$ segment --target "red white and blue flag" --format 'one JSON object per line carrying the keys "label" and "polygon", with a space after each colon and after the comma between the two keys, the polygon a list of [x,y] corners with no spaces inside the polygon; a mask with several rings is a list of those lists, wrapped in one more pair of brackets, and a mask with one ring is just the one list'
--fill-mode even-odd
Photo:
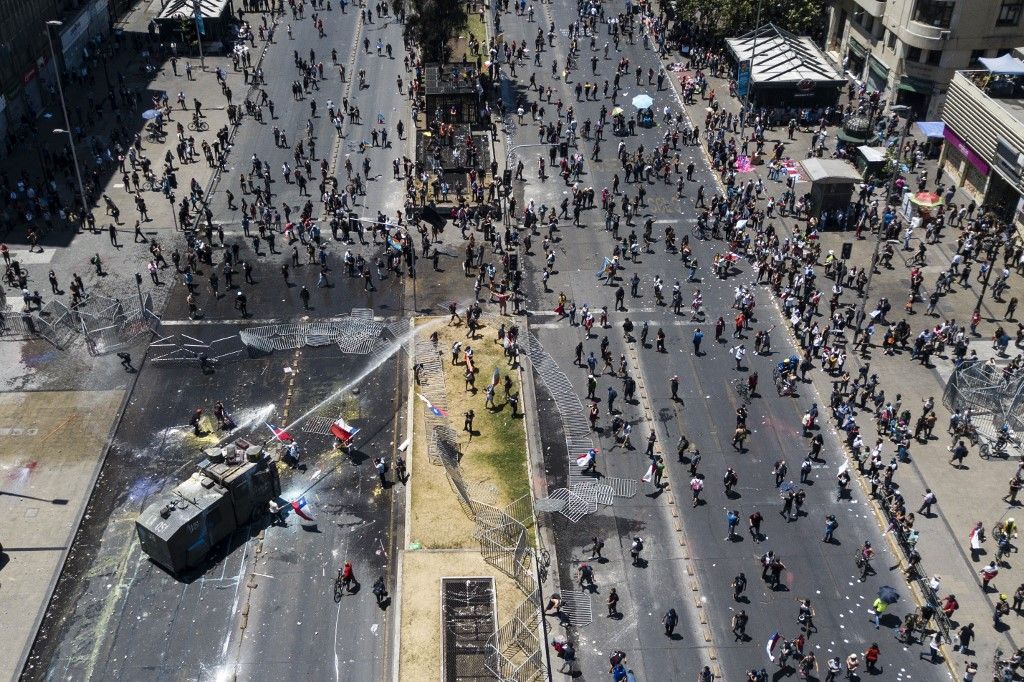
{"label": "red white and blue flag", "polygon": [[340,418],[334,422],[330,428],[330,433],[344,443],[349,443],[357,432],[358,433],[360,429],[350,425],[342,418]]}
{"label": "red white and blue flag", "polygon": [[291,507],[300,518],[309,522],[315,522],[315,518],[311,515],[310,511],[311,511],[305,497],[303,496],[291,502]]}
{"label": "red white and blue flag", "polygon": [[285,429],[276,427],[268,422],[265,422],[266,426],[272,431],[276,439],[282,441],[290,441],[294,438]]}
{"label": "red white and blue flag", "polygon": [[434,415],[438,417],[448,417],[447,412],[441,408],[435,405],[427,398],[421,394],[417,394],[422,401],[427,404],[427,409]]}
{"label": "red white and blue flag", "polygon": [[778,632],[774,632],[769,638],[766,645],[766,652],[770,660],[770,661],[774,662],[775,658],[774,654],[774,650],[781,638]]}
{"label": "red white and blue flag", "polygon": [[578,467],[585,468],[590,464],[592,460],[596,460],[596,456],[599,451],[595,448],[590,448],[587,452],[577,456],[576,462]]}

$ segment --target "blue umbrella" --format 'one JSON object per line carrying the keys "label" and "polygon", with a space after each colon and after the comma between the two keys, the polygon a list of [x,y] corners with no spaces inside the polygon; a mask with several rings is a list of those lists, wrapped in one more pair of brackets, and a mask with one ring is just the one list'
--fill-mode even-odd
{"label": "blue umbrella", "polygon": [[156,118],[162,114],[159,111],[154,109],[150,109],[142,112],[142,118],[146,120],[151,120]]}
{"label": "blue umbrella", "polygon": [[896,590],[890,586],[884,586],[879,589],[878,597],[884,602],[891,605],[895,603],[899,600],[900,596]]}

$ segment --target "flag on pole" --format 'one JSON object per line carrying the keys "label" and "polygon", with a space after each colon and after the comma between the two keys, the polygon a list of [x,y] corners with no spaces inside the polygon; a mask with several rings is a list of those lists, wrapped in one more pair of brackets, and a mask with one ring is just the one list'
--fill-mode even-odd
{"label": "flag on pole", "polygon": [[195,0],[194,7],[194,14],[198,35],[205,35],[205,25],[202,13],[201,4],[200,0]]}
{"label": "flag on pole", "polygon": [[349,443],[352,439],[361,429],[353,427],[342,418],[340,418],[334,422],[330,428],[330,433],[345,444]]}
{"label": "flag on pole", "polygon": [[304,496],[291,502],[291,507],[300,518],[309,522],[315,522],[315,518],[311,515],[309,506]]}
{"label": "flag on pole", "polygon": [[614,261],[604,256],[604,262],[601,270],[596,273],[595,277],[600,279],[608,276],[610,268],[614,269]]}
{"label": "flag on pole", "polygon": [[435,405],[427,398],[421,394],[417,393],[418,397],[427,405],[427,409],[435,416],[440,417],[448,417],[447,412],[441,408]]}
{"label": "flag on pole", "polygon": [[265,422],[266,426],[272,431],[276,439],[283,442],[293,440],[293,437],[285,429],[276,427],[268,422]]}
{"label": "flag on pole", "polygon": [[770,661],[774,662],[775,659],[774,654],[774,649],[777,645],[781,638],[778,632],[774,632],[769,638],[766,645],[766,651],[770,660]]}

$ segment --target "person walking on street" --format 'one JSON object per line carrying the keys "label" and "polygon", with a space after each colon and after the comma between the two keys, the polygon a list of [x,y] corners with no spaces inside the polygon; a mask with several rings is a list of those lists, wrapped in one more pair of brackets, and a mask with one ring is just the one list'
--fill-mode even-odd
{"label": "person walking on street", "polygon": [[824,682],[835,682],[842,670],[842,665],[839,657],[833,657],[826,662],[826,676]]}
{"label": "person walking on street", "polygon": [[936,495],[932,492],[930,488],[927,488],[922,496],[922,503],[919,508],[918,513],[930,517],[932,513],[932,506],[936,503],[937,499]]}
{"label": "person walking on street", "polygon": [[999,572],[996,562],[993,560],[979,571],[981,576],[983,591],[988,593],[990,585],[990,582],[996,578]]}
{"label": "person walking on street", "polygon": [[742,608],[731,617],[731,625],[732,631],[735,637],[736,641],[746,640],[746,633],[745,631],[748,620],[748,616]]}
{"label": "person walking on street", "polygon": [[872,616],[876,629],[880,629],[880,620],[882,615],[887,611],[888,605],[886,602],[879,597],[876,597],[872,604],[872,608],[868,611]]}
{"label": "person walking on street", "polygon": [[574,676],[574,669],[576,657],[575,649],[572,643],[567,641],[564,645],[559,655],[560,655],[563,661],[559,669],[559,672],[569,675],[570,677]]}
{"label": "person walking on street", "polygon": [[594,536],[592,540],[591,553],[590,560],[596,559],[600,561],[603,559],[602,554],[602,550],[605,543],[596,536]]}
{"label": "person walking on street", "polygon": [[747,581],[744,572],[740,572],[732,581],[731,586],[733,590],[733,597],[734,601],[740,601],[741,596],[745,590],[747,585]]}
{"label": "person walking on street", "polygon": [[835,516],[831,514],[826,517],[824,537],[822,541],[831,545],[834,541],[834,533],[838,526],[838,522]]}
{"label": "person walking on street", "polygon": [[665,635],[670,638],[674,638],[674,632],[678,622],[678,616],[674,608],[670,608],[662,620],[665,631]]}
{"label": "person walking on street", "polygon": [[867,671],[873,674],[877,674],[878,670],[876,667],[880,656],[880,650],[877,643],[872,643],[870,647],[864,652],[864,658]]}
{"label": "person walking on street", "polygon": [[619,599],[616,588],[612,587],[610,591],[607,600],[608,617],[614,618],[620,616],[617,606]]}

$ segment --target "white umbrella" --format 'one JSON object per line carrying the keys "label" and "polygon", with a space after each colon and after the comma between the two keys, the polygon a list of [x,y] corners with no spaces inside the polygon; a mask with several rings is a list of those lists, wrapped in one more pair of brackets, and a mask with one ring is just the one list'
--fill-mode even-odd
{"label": "white umbrella", "polygon": [[636,108],[641,109],[650,108],[653,104],[653,99],[649,95],[641,94],[634,97],[632,101],[632,105]]}

